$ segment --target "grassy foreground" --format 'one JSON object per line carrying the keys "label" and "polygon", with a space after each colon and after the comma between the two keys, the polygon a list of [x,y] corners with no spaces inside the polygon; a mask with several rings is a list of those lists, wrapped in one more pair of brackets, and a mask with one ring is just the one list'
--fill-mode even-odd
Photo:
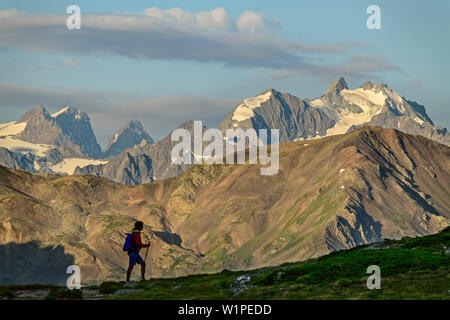
{"label": "grassy foreground", "polygon": [[[450,300],[450,226],[436,235],[398,240],[386,240],[381,243],[356,247],[352,249],[339,251],[319,258],[297,263],[290,263],[275,267],[236,272],[226,271],[216,274],[198,275],[169,279],[153,279],[130,284],[123,282],[105,282],[97,288],[103,299],[443,299]],[[368,290],[366,283],[369,276],[366,272],[369,265],[378,265],[381,270],[381,289]],[[85,298],[84,294],[77,294],[61,288],[58,290],[53,288],[46,299]],[[0,287],[0,296],[7,292],[10,298],[14,296],[14,287]]]}

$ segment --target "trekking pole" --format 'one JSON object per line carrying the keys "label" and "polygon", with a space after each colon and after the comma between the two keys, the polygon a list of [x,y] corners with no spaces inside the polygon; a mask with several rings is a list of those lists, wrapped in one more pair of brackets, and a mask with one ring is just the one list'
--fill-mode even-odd
{"label": "trekking pole", "polygon": [[[146,252],[144,260],[145,263],[146,261],[146,259],[149,248],[149,247],[148,245]],[[146,237],[147,242],[150,243],[148,235],[145,235]]]}
{"label": "trekking pole", "polygon": [[[149,249],[149,247],[148,245],[144,259],[144,263],[146,263],[146,260]],[[146,236],[148,242],[150,245],[150,242],[148,236]],[[149,271],[149,278],[151,278],[151,274]]]}
{"label": "trekking pole", "polygon": [[148,254],[149,247],[147,247],[146,254],[145,255],[144,262],[146,262],[147,252]]}

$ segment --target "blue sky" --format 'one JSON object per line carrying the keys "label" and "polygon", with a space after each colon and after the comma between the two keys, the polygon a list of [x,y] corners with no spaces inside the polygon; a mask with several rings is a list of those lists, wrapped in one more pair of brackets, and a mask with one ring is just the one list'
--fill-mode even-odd
{"label": "blue sky", "polygon": [[[448,128],[450,124],[449,105],[450,98],[448,53],[450,49],[450,1],[276,1],[110,1],[4,1],[0,2],[0,108],[1,122],[15,120],[36,104],[43,104],[51,113],[66,105],[82,108],[89,114],[99,142],[103,145],[122,124],[131,119],[139,119],[152,137],[160,138],[187,119],[204,120],[208,126],[215,127],[242,99],[271,88],[310,98],[320,96],[334,79],[343,74],[351,88],[357,87],[367,80],[384,83],[407,98],[422,103],[435,123]],[[71,3],[80,6],[82,15],[82,30],[65,30],[66,9]],[[366,25],[366,7],[375,3],[381,7],[381,30],[367,30]],[[156,15],[162,20],[161,24],[153,24]],[[121,19],[128,16],[139,17],[133,21]],[[177,11],[164,11],[172,8],[182,9]]]}

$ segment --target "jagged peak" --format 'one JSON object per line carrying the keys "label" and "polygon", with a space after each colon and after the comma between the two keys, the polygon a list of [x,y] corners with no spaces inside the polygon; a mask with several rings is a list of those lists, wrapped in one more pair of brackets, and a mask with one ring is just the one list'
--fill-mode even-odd
{"label": "jagged peak", "polygon": [[19,121],[20,122],[25,122],[32,118],[34,118],[37,116],[41,115],[47,118],[50,116],[47,110],[40,104],[38,104],[30,110],[25,113],[21,118]]}
{"label": "jagged peak", "polygon": [[325,95],[330,94],[336,94],[340,92],[340,91],[344,89],[348,89],[348,86],[344,78],[342,77],[340,77],[334,81],[330,86],[325,93]]}
{"label": "jagged peak", "polygon": [[112,142],[115,142],[119,136],[123,134],[126,131],[133,131],[133,132],[147,136],[151,139],[151,138],[145,130],[140,121],[138,120],[129,120],[115,133],[112,139]]}
{"label": "jagged peak", "polygon": [[46,110],[44,106],[40,104],[37,105],[30,110],[41,110],[45,112]]}
{"label": "jagged peak", "polygon": [[109,153],[108,152],[112,145],[116,143],[119,139],[121,137],[126,133],[130,133],[130,132],[134,135],[143,137],[142,138],[142,140],[134,146],[136,146],[143,143],[141,142],[146,140],[146,144],[148,142],[149,144],[153,143],[153,140],[148,134],[145,130],[140,121],[133,119],[135,120],[130,120],[128,121],[116,132],[108,143],[106,149],[105,153]]}
{"label": "jagged peak", "polygon": [[70,108],[67,106],[62,108],[56,112],[50,115],[53,117],[54,117],[54,118],[67,111]]}
{"label": "jagged peak", "polygon": [[[193,129],[194,127],[194,120],[190,120],[186,121],[177,126],[176,128],[171,131],[172,132],[177,129],[185,129],[189,131]],[[205,125],[204,123],[202,124],[203,130],[208,129]],[[168,136],[170,137],[171,133],[170,132]]]}
{"label": "jagged peak", "polygon": [[276,94],[280,92],[273,88],[269,88],[267,89],[259,95],[264,94],[265,94],[269,92],[273,94]]}
{"label": "jagged peak", "polygon": [[193,127],[194,123],[194,120],[188,120],[184,122],[179,125],[178,125],[176,129],[180,128],[184,128],[185,129]]}
{"label": "jagged peak", "polygon": [[257,95],[248,97],[242,100],[244,101],[254,99],[265,95],[269,93],[273,95],[279,94],[280,92],[273,88],[269,88],[263,91],[258,93]]}
{"label": "jagged peak", "polygon": [[368,81],[364,83],[360,88],[367,90],[372,90],[370,89],[376,90],[386,88],[384,89],[389,89],[387,85],[388,84],[378,83],[380,84],[375,84],[370,81]]}
{"label": "jagged peak", "polygon": [[132,119],[134,120],[129,120],[122,128],[122,129],[131,128],[143,129],[142,123],[138,120]]}
{"label": "jagged peak", "polygon": [[58,111],[50,115],[54,118],[58,118],[57,117],[64,114],[71,115],[75,117],[75,119],[79,119],[87,117],[87,115],[83,110],[73,107],[69,106],[65,106]]}

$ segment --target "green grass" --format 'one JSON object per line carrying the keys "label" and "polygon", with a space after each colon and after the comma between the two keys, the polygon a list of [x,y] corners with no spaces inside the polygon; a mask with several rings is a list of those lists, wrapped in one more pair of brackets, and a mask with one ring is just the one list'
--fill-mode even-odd
{"label": "green grass", "polygon": [[[107,297],[111,299],[443,299],[450,300],[450,255],[445,254],[446,247],[450,247],[450,227],[440,233],[430,236],[398,240],[388,240],[374,249],[369,249],[367,245],[337,252],[316,259],[256,270],[235,272],[227,271],[216,274],[191,276],[173,279],[158,279],[139,282],[136,287],[143,290],[130,294]],[[369,276],[366,272],[369,265],[378,265],[381,270],[381,289],[368,290],[366,283]],[[236,285],[237,277],[245,274],[251,277],[246,289],[236,294],[232,290]],[[103,284],[111,293],[123,287],[125,282]]]}
{"label": "green grass", "polygon": [[[388,240],[374,245],[367,245],[332,253],[322,257],[296,263],[287,263],[280,266],[237,272],[225,270],[220,273],[196,275],[169,279],[153,279],[146,281],[141,281],[130,287],[124,282],[105,282],[98,287],[100,293],[105,295],[105,299],[273,299],[439,299],[450,300],[450,256],[446,251],[450,246],[450,227],[437,234],[423,237]],[[64,288],[49,286],[35,285],[33,286],[0,286],[0,298],[13,299],[15,290],[47,288],[51,289],[46,299],[81,299],[81,290],[70,291]],[[366,272],[369,265],[378,265],[381,270],[381,289],[368,290],[366,283],[369,276]],[[242,275],[249,276],[251,280],[242,286],[237,282],[237,278]],[[120,294],[119,289],[132,289],[126,294]]]}
{"label": "green grass", "polygon": [[89,246],[86,244],[79,242],[68,242],[68,244],[77,248],[81,249],[90,250]]}
{"label": "green grass", "polygon": [[27,285],[18,285],[0,286],[0,299],[11,299],[15,297],[15,292],[18,291],[30,290],[55,289],[59,289],[59,287],[54,285],[38,284],[31,284]]}
{"label": "green grass", "polygon": [[14,296],[14,290],[13,288],[5,287],[0,287],[0,298],[7,299],[12,299]]}
{"label": "green grass", "polygon": [[82,291],[80,290],[75,290],[77,289],[72,290],[61,288],[52,288],[48,294],[46,298],[46,300],[78,300],[82,299]]}

